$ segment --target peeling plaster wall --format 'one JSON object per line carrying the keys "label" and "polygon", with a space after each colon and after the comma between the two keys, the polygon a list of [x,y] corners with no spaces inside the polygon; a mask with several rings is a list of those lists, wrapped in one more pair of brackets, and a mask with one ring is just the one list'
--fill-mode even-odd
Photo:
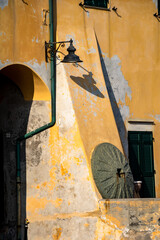
{"label": "peeling plaster wall", "polygon": [[158,0],[152,0],[153,2],[154,3],[155,3],[157,9],[158,4]]}
{"label": "peeling plaster wall", "polygon": [[[118,105],[124,106],[126,102],[125,101],[126,95],[128,96],[130,100],[132,99],[131,94],[131,89],[128,84],[128,82],[124,77],[121,68],[121,60],[115,54],[110,60],[107,56],[103,57],[108,74],[108,76],[111,82],[111,87],[115,96],[115,98],[118,104],[120,101],[120,104]],[[125,121],[128,116],[130,115],[129,113],[129,109],[125,111],[125,109],[124,108],[124,112],[122,108],[121,112],[123,120]]]}
{"label": "peeling plaster wall", "polygon": [[159,199],[155,200],[151,199],[149,205],[148,203],[149,199],[139,199],[133,200],[121,200],[117,201],[113,200],[104,200],[100,201],[101,219],[102,222],[99,221],[99,235],[100,239],[106,239],[104,240],[114,239],[118,240],[123,239],[127,240],[132,239],[136,240],[139,239],[145,240],[149,240],[153,239],[158,240],[160,235],[159,216],[159,208],[160,204]]}
{"label": "peeling plaster wall", "polygon": [[43,80],[50,90],[51,86],[50,75],[50,64],[46,64],[46,62],[44,61],[39,64],[37,61],[37,60],[34,59],[30,61],[25,63],[24,61],[24,65],[25,64],[28,66],[34,71],[39,74],[39,75]]}
{"label": "peeling plaster wall", "polygon": [[8,7],[8,0],[1,0],[0,4],[0,8],[3,10],[7,5]]}
{"label": "peeling plaster wall", "polygon": [[[30,223],[28,235],[31,239],[41,239],[45,236],[52,239],[61,238],[65,237],[65,239],[75,238],[79,239],[79,232],[81,237],[87,235],[91,239],[93,238],[96,225],[96,218],[88,218],[89,215],[97,209],[97,199],[86,159],[85,153],[76,121],[75,114],[72,103],[66,76],[63,65],[57,65],[57,72],[58,79],[57,84],[57,107],[57,123],[55,127],[31,138],[27,140],[27,213]],[[28,132],[36,125],[37,126],[39,122],[40,114],[44,113],[43,105],[36,110],[37,103],[34,103],[30,113]]]}
{"label": "peeling plaster wall", "polygon": [[[101,60],[102,68],[107,88],[111,103],[114,115],[119,132],[123,147],[126,156],[128,156],[128,141],[125,126],[125,121],[129,118],[130,114],[129,110],[129,106],[126,105],[126,96],[131,100],[132,98],[131,93],[131,89],[128,85],[128,81],[126,81],[121,70],[121,63],[120,59],[116,55],[111,58],[111,59],[105,55],[107,54],[102,54]],[[101,54],[101,49],[100,52]]]}

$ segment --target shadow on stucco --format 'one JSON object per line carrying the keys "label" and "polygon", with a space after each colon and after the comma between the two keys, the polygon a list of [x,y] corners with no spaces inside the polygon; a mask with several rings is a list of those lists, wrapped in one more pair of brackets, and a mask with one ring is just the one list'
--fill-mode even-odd
{"label": "shadow on stucco", "polygon": [[[14,82],[4,75],[0,74],[0,139],[0,202],[1,206],[0,219],[0,239],[10,239],[15,240],[17,236],[16,237],[17,221],[17,205],[16,172],[16,142],[17,138],[26,134],[27,130],[28,120],[30,112],[32,101],[25,101],[21,91]],[[26,217],[26,144],[24,140],[21,144],[21,205],[21,209],[22,229],[24,226],[24,220]]]}
{"label": "shadow on stucco", "polygon": [[112,108],[114,116],[118,130],[120,138],[124,152],[124,153],[127,158],[128,154],[128,145],[126,135],[126,130],[123,119],[121,115],[120,111],[118,107],[117,102],[115,97],[114,92],[112,88],[111,81],[109,77],[106,65],[102,56],[102,52],[98,41],[97,37],[96,37],[99,54],[102,68],[102,70],[105,82],[108,93]]}
{"label": "shadow on stucco", "polygon": [[96,81],[93,79],[93,75],[92,72],[89,72],[87,76],[87,74],[83,74],[83,78],[81,77],[70,76],[71,79],[82,88],[94,95],[101,98],[104,98],[104,96],[100,91],[95,85],[96,85]]}

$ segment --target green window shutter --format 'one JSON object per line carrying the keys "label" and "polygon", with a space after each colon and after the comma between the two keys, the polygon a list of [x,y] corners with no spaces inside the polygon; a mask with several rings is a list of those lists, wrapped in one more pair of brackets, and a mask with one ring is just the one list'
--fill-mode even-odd
{"label": "green window shutter", "polygon": [[144,132],[141,136],[141,140],[142,154],[141,158],[143,159],[141,169],[142,167],[142,171],[147,174],[148,172],[148,175],[151,171],[153,174],[154,169],[153,168],[153,152],[152,145],[153,147],[152,140],[152,133],[146,132]]}
{"label": "green window shutter", "polygon": [[107,6],[108,0],[85,0],[84,3],[84,5],[93,6],[98,7],[102,7],[107,8]]}
{"label": "green window shutter", "polygon": [[140,193],[141,197],[155,197],[155,191],[154,170],[153,149],[153,139],[152,132],[128,132],[129,150],[129,160],[132,173],[135,181],[140,180],[142,180],[142,188]]}
{"label": "green window shutter", "polygon": [[99,0],[101,1],[97,0],[98,6],[101,7],[107,8],[107,1],[105,0]]}
{"label": "green window shutter", "polygon": [[84,5],[94,6],[94,2],[96,1],[93,0],[85,0],[84,3]]}
{"label": "green window shutter", "polygon": [[129,137],[129,153],[130,165],[133,176],[135,181],[141,180],[140,162],[140,138],[139,134],[135,133],[130,133],[128,137]]}
{"label": "green window shutter", "polygon": [[155,197],[155,193],[154,178],[154,171],[153,152],[153,142],[152,133],[150,132],[144,132],[141,136],[141,146],[142,150],[141,157],[141,169],[143,177],[143,184],[142,193],[144,197]]}

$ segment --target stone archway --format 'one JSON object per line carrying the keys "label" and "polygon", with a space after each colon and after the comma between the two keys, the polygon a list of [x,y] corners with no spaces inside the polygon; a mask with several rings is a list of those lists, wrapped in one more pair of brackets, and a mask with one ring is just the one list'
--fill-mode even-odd
{"label": "stone archway", "polygon": [[[16,240],[17,222],[17,203],[16,180],[16,139],[23,136],[28,132],[33,130],[41,126],[49,121],[49,113],[47,116],[47,104],[49,103],[45,101],[50,99],[50,93],[44,82],[39,77],[36,73],[26,66],[19,64],[14,64],[3,68],[0,72],[0,174],[1,178],[0,189],[0,199],[1,209],[5,210],[1,212],[0,219],[0,239],[9,239]],[[24,220],[26,216],[26,174],[27,156],[26,152],[28,151],[28,155],[32,156],[31,159],[32,164],[29,162],[30,165],[38,165],[41,158],[42,152],[40,148],[42,140],[40,136],[31,140],[30,141],[32,146],[24,141],[21,142],[21,210],[22,240],[24,237]]]}
{"label": "stone archway", "polygon": [[[1,179],[0,200],[3,211],[1,211],[1,233],[8,239],[16,239],[16,219],[17,215],[16,196],[16,139],[20,136],[24,135],[27,130],[28,119],[32,102],[33,101],[25,101],[23,96],[19,88],[9,79],[2,75],[0,75],[0,140],[1,144],[0,159],[1,167],[0,172]],[[22,149],[22,157],[21,155],[22,163],[23,178],[22,183],[23,195],[25,195],[25,180],[26,176],[25,161],[25,144],[23,144]],[[25,215],[25,212],[22,213]]]}

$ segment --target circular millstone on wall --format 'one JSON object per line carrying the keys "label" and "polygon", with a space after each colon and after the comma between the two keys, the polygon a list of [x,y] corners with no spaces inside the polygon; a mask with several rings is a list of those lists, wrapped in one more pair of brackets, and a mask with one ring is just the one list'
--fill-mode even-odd
{"label": "circular millstone on wall", "polygon": [[130,167],[128,162],[124,156],[118,148],[113,145],[109,143],[103,143],[99,145],[98,145],[93,152],[91,162],[92,171],[94,180],[95,180],[96,185],[101,195],[104,199],[113,199],[128,198],[132,198],[133,196],[134,184],[133,178]]}

